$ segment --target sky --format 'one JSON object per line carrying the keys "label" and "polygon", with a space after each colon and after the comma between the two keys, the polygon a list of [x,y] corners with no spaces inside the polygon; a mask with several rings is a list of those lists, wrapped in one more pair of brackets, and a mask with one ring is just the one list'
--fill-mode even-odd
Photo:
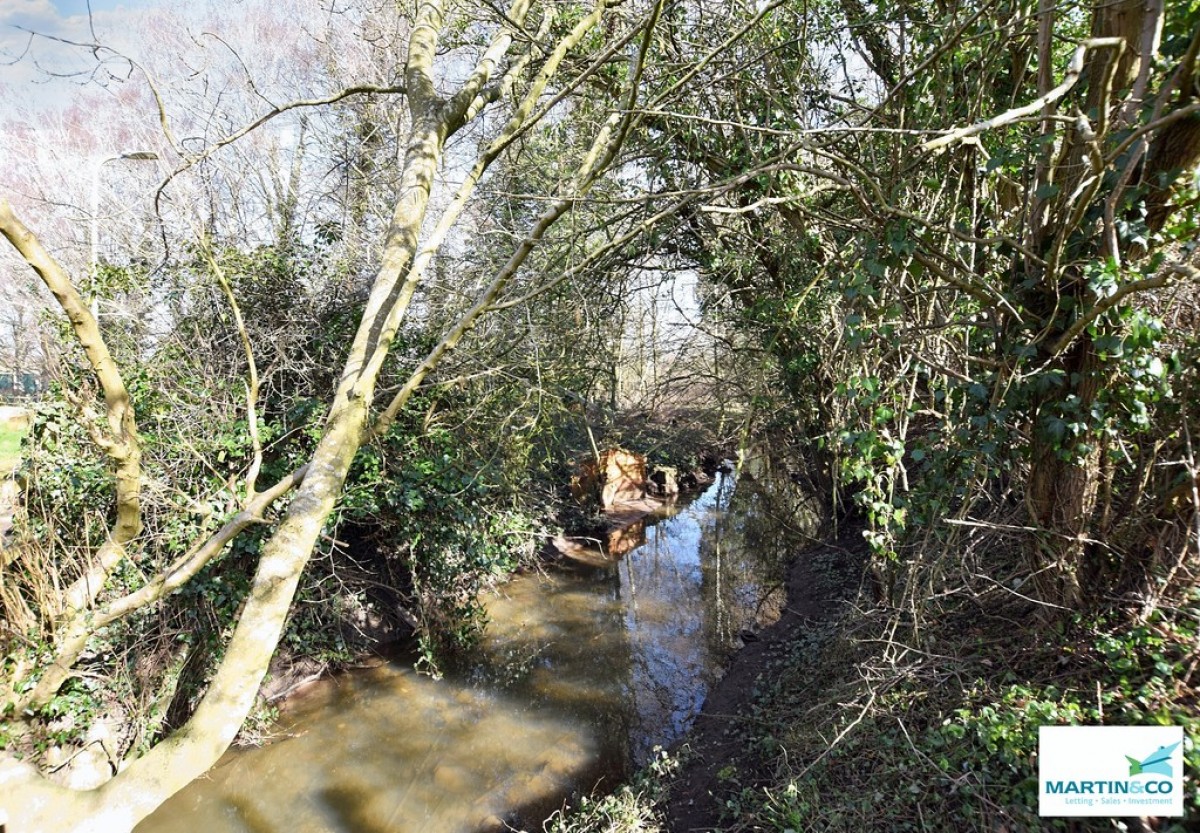
{"label": "sky", "polygon": [[[33,79],[32,63],[36,62],[53,71],[58,69],[63,49],[52,41],[41,38],[31,40],[30,32],[77,41],[92,41],[88,25],[88,0],[0,0],[0,80],[17,83]],[[123,15],[159,5],[164,0],[91,0],[90,5],[98,33],[102,35],[110,27],[119,27]],[[15,62],[22,55],[24,60]]]}
{"label": "sky", "polygon": [[[6,39],[12,36],[12,28],[17,27],[39,31],[55,31],[83,24],[88,11],[88,0],[0,0],[0,27],[6,30],[0,36]],[[152,5],[148,0],[91,0],[92,13],[112,12],[122,8],[131,9]]]}
{"label": "sky", "polygon": [[[49,5],[57,9],[60,14],[64,16],[86,13],[89,3],[85,0],[59,0],[55,2],[49,2]],[[123,5],[132,6],[145,5],[144,3],[130,2],[123,2],[119,0],[91,0],[90,6],[93,11],[111,10]]]}
{"label": "sky", "polygon": [[[90,40],[88,25],[89,0],[0,0],[0,62],[0,72],[25,50],[30,31],[57,37],[65,37],[71,40]],[[120,20],[121,14],[161,5],[163,0],[90,0],[91,10],[98,25],[111,24]],[[45,43],[40,50],[47,48]]]}

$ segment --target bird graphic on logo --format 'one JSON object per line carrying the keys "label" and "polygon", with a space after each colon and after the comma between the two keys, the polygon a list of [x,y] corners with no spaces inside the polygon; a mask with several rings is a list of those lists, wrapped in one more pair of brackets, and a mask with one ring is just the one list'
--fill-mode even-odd
{"label": "bird graphic on logo", "polygon": [[1173,776],[1172,766],[1169,759],[1175,748],[1179,746],[1181,742],[1177,742],[1168,746],[1161,746],[1141,761],[1127,755],[1125,756],[1130,766],[1129,775],[1133,776],[1141,774],[1157,774],[1169,777]]}

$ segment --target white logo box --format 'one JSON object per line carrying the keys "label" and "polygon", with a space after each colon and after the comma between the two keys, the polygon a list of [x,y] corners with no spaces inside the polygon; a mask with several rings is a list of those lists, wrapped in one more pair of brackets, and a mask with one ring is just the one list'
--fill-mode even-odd
{"label": "white logo box", "polygon": [[1184,737],[1182,727],[1051,726],[1039,728],[1039,815],[1050,817],[1182,816],[1184,799],[1183,776]]}

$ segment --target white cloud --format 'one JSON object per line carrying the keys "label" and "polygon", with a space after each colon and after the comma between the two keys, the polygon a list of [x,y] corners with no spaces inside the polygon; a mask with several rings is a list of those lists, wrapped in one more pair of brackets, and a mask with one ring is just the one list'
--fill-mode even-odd
{"label": "white cloud", "polygon": [[[95,39],[105,40],[114,33],[120,33],[147,8],[157,4],[159,0],[92,0],[90,21],[87,0],[0,0],[0,93],[8,97],[32,98],[36,101],[60,101],[71,96],[69,79],[85,80],[87,72],[96,68],[95,59],[86,48],[70,45],[92,43]],[[66,85],[54,79],[68,78]]]}
{"label": "white cloud", "polygon": [[0,7],[0,25],[27,25],[56,20],[61,17],[54,5],[48,0],[6,0]]}
{"label": "white cloud", "polygon": [[36,74],[35,66],[42,65],[52,73],[65,69],[61,62],[69,50],[52,38],[79,40],[89,39],[86,17],[77,15],[64,17],[50,0],[1,0],[0,9],[0,78],[8,82],[31,80]]}

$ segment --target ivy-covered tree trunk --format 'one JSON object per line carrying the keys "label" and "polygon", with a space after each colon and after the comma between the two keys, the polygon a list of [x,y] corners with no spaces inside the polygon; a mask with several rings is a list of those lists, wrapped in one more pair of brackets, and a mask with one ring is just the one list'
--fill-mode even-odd
{"label": "ivy-covered tree trunk", "polygon": [[[1039,598],[1062,607],[1075,608],[1083,601],[1098,571],[1088,558],[1095,553],[1091,536],[1100,476],[1100,446],[1097,429],[1084,417],[1095,405],[1103,371],[1094,342],[1087,338],[1080,341],[1064,360],[1061,367],[1063,378],[1076,380],[1070,387],[1066,398],[1055,397],[1042,403],[1040,413],[1035,410],[1031,451],[1031,466],[1026,494],[1026,504],[1033,521],[1043,532],[1034,535],[1032,565]],[[1080,420],[1073,424],[1090,426],[1064,442],[1064,433],[1055,427],[1066,425],[1063,417],[1055,412],[1065,399],[1079,408]]]}
{"label": "ivy-covered tree trunk", "polygon": [[[1121,432],[1125,403],[1105,391],[1118,374],[1129,372],[1137,356],[1120,343],[1131,323],[1120,319],[1122,297],[1166,284],[1168,275],[1156,273],[1155,251],[1171,244],[1159,235],[1171,212],[1170,193],[1180,174],[1200,161],[1200,117],[1191,111],[1198,91],[1194,60],[1200,28],[1192,34],[1189,47],[1170,72],[1155,76],[1166,11],[1160,3],[1125,0],[1093,7],[1092,39],[1085,42],[1087,60],[1078,76],[1088,85],[1073,110],[1059,106],[1058,115],[1073,114],[1074,121],[1056,146],[1047,143],[1046,164],[1040,165],[1030,206],[1029,243],[1039,259],[1026,263],[1026,273],[1040,276],[1023,307],[1035,314],[1033,348],[1038,376],[1051,382],[1032,394],[1030,465],[1025,501],[1035,532],[1031,555],[1034,578],[1041,600],[1071,610],[1095,601],[1111,589],[1102,560],[1105,543],[1094,539],[1105,432]],[[1134,142],[1126,137],[1140,129],[1144,137]],[[1041,61],[1049,61],[1048,43],[1043,45]]]}

